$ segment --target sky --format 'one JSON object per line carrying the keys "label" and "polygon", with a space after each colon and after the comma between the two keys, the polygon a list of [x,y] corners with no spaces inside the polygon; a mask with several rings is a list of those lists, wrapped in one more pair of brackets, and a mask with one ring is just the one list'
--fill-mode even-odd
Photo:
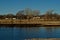
{"label": "sky", "polygon": [[9,13],[16,14],[17,12],[26,8],[31,8],[33,10],[39,10],[42,14],[46,12],[46,11],[50,9],[54,10],[55,13],[56,11],[59,15],[60,11],[60,0],[0,0],[0,15],[3,14],[8,14]]}

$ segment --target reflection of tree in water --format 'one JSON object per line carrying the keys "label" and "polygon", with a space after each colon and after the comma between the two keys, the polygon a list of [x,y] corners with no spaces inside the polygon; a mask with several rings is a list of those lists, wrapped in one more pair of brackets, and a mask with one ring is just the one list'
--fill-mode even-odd
{"label": "reflection of tree in water", "polygon": [[35,32],[38,32],[39,31],[39,27],[28,27],[26,28],[25,28],[27,32],[33,32],[31,31]]}
{"label": "reflection of tree in water", "polygon": [[52,37],[52,35],[53,29],[52,31],[53,27],[46,27],[47,35],[48,37]]}
{"label": "reflection of tree in water", "polygon": [[28,28],[24,28],[27,39],[28,38],[38,35],[39,29],[39,27],[28,27],[30,28],[26,27]]}
{"label": "reflection of tree in water", "polygon": [[54,37],[54,35],[55,35],[60,32],[56,32],[59,31],[60,27],[46,27],[46,30],[48,38],[50,37]]}

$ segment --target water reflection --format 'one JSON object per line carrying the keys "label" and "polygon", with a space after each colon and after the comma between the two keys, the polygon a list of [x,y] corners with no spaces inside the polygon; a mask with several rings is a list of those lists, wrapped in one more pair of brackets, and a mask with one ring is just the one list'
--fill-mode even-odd
{"label": "water reflection", "polygon": [[23,27],[22,28],[18,27],[9,27],[11,28],[8,27],[4,28],[6,27],[1,27],[0,30],[0,39],[2,40],[6,39],[7,40],[22,40],[28,38],[60,38],[60,27],[25,27],[27,28]]}
{"label": "water reflection", "polygon": [[4,39],[9,40],[13,40],[13,29],[12,28],[8,28],[2,27],[4,28],[0,27],[0,40],[6,40]]}

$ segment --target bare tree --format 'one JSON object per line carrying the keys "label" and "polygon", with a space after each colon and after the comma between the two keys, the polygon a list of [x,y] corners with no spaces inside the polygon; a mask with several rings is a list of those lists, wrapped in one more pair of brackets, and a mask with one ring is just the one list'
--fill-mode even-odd
{"label": "bare tree", "polygon": [[18,11],[16,15],[17,19],[23,19],[24,17],[24,10],[20,10],[22,11]]}
{"label": "bare tree", "polygon": [[53,11],[54,10],[48,10],[45,15],[45,16],[48,20],[49,18],[52,19]]}
{"label": "bare tree", "polygon": [[38,16],[40,14],[39,10],[34,10],[33,13],[34,16]]}
{"label": "bare tree", "polygon": [[11,13],[10,13],[5,16],[5,17],[9,18],[13,18],[14,15]]}
{"label": "bare tree", "polygon": [[27,19],[31,19],[29,18],[33,17],[32,10],[30,8],[26,8],[25,11],[26,16],[27,14]]}

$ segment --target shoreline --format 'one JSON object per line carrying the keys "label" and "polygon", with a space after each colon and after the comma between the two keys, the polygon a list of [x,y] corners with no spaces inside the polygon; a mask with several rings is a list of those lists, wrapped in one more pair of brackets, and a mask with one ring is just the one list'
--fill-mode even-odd
{"label": "shoreline", "polygon": [[12,26],[16,25],[23,26],[23,25],[26,26],[60,26],[60,21],[49,21],[39,20],[41,19],[37,20],[22,20],[16,19],[14,20],[10,19],[6,20],[8,19],[2,19],[4,20],[0,20],[0,25],[14,25]]}
{"label": "shoreline", "polygon": [[0,27],[60,27],[60,25],[46,25],[34,24],[0,24]]}

